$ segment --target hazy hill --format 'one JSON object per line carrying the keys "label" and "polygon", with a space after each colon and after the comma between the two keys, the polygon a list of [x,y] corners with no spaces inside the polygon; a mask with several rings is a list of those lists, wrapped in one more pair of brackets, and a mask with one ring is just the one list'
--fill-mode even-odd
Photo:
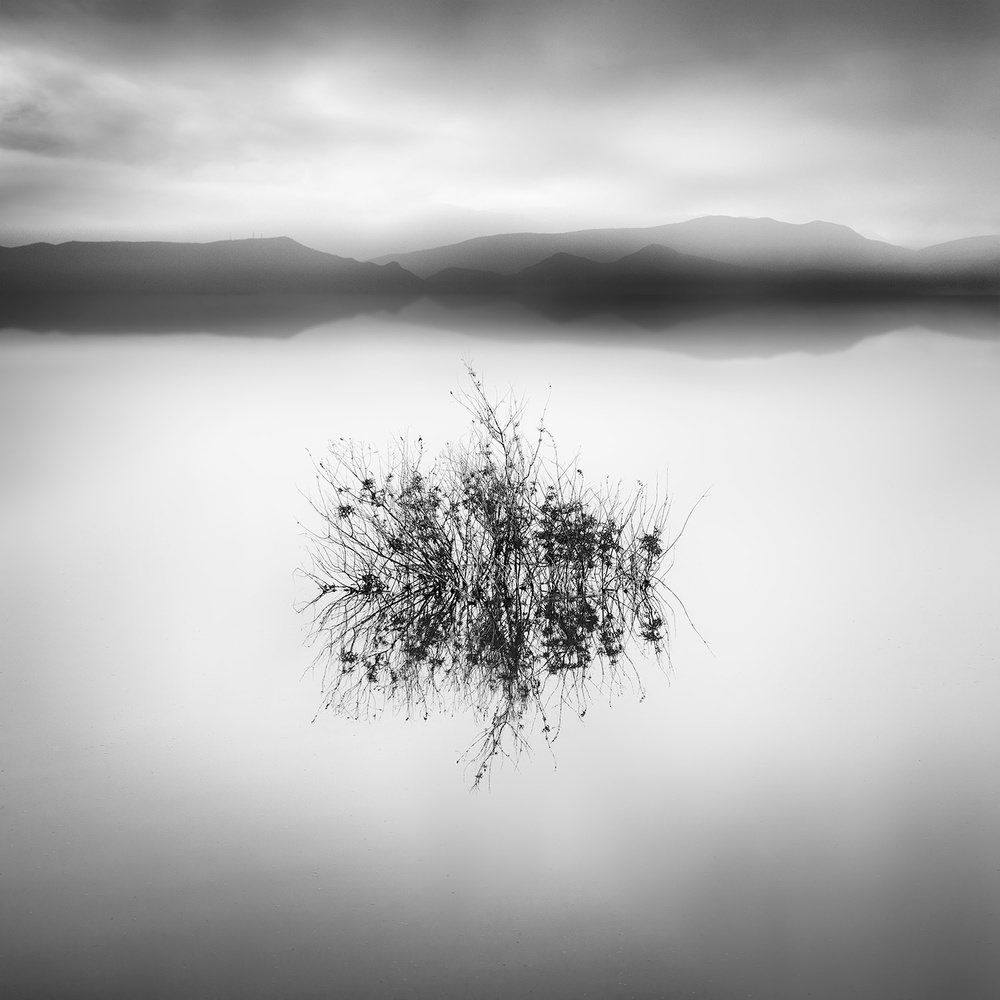
{"label": "hazy hill", "polygon": [[759,285],[773,279],[774,272],[724,263],[681,253],[667,247],[652,245],[612,261],[598,261],[560,251],[513,274],[461,267],[448,267],[424,279],[425,291],[434,295],[473,295],[490,297],[512,295],[533,298],[541,296],[579,297],[693,295],[704,295],[750,284]]}
{"label": "hazy hill", "polygon": [[515,277],[497,272],[461,267],[447,267],[424,279],[424,290],[432,294],[487,294],[491,295],[507,293],[513,289]]}
{"label": "hazy hill", "polygon": [[960,239],[932,246],[916,251],[916,260],[919,268],[940,273],[949,273],[959,271],[987,271],[991,268],[996,274],[1000,274],[1000,235],[993,235]]}
{"label": "hazy hill", "polygon": [[900,268],[910,266],[916,261],[916,252],[879,241],[868,240],[847,227],[829,223],[788,224],[766,218],[758,219],[709,216],[680,223],[633,229],[596,229],[556,234],[518,233],[474,238],[456,244],[375,258],[380,264],[395,260],[414,273],[426,277],[451,266],[513,274],[559,253],[604,262],[611,262],[655,244],[687,254],[732,264],[778,269],[813,268],[840,270]]}
{"label": "hazy hill", "polygon": [[[397,298],[422,294],[500,298],[589,300],[591,308],[603,300],[737,296],[829,299],[833,297],[1000,293],[1000,236],[958,240],[915,252],[864,238],[846,227],[825,223],[794,225],[769,220],[708,217],[684,223],[639,229],[593,230],[561,234],[506,234],[400,255],[383,263],[363,262],[310,249],[289,238],[188,243],[154,242],[73,242],[0,248],[0,284],[4,317],[21,320],[57,297],[230,296],[303,296]],[[403,267],[399,261],[427,276],[422,278]]]}
{"label": "hazy hill", "polygon": [[511,275],[452,268],[425,279],[431,292],[473,291],[487,295],[504,293],[534,302],[559,300],[573,310],[618,310],[630,300],[690,300],[698,298],[793,299],[802,302],[838,299],[951,294],[995,294],[1000,288],[997,272],[967,267],[952,270],[914,265],[829,268],[807,267],[781,269],[734,264],[686,254],[665,246],[651,245],[612,261],[598,261],[560,251]]}
{"label": "hazy hill", "polygon": [[517,290],[524,294],[573,295],[585,297],[656,296],[687,296],[717,294],[765,285],[772,279],[773,272],[758,268],[750,268],[680,253],[670,247],[651,245],[610,262],[596,261],[566,253],[558,253],[525,268],[510,279]]}
{"label": "hazy hill", "polygon": [[6,295],[29,295],[41,293],[112,294],[163,294],[386,293],[418,292],[421,282],[396,263],[380,265],[312,250],[287,237],[278,238],[197,243],[150,242],[72,242],[0,248],[0,286]]}

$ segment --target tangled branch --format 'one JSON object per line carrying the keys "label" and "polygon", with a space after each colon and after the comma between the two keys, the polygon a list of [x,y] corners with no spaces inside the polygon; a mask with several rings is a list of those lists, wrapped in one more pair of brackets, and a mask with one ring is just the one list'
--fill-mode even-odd
{"label": "tangled branch", "polygon": [[475,769],[474,786],[478,786],[498,756],[515,757],[526,747],[533,724],[539,721],[547,744],[557,737],[566,706],[582,717],[593,691],[643,685],[630,654],[637,646],[669,659],[671,607],[664,599],[666,562],[675,543],[663,540],[670,501],[650,499],[642,486],[627,494],[618,489],[587,487],[579,470],[561,463],[543,419],[532,434],[522,430],[525,405],[514,398],[490,399],[476,374],[469,368],[470,387],[455,397],[473,419],[470,436],[429,462],[421,441],[396,440],[385,453],[342,438],[317,465],[317,491],[311,499],[320,527],[310,532],[312,565],[306,574],[314,583],[312,634],[323,669],[323,706],[357,717],[391,707],[426,716],[433,709],[471,706],[486,726],[465,757]]}

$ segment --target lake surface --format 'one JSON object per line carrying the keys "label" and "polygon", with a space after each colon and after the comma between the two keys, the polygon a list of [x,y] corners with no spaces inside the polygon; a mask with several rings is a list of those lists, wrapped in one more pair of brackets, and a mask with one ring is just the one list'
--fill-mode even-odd
{"label": "lake surface", "polygon": [[[414,305],[391,315],[361,315],[280,337],[0,332],[0,978],[5,996],[24,998],[581,998],[993,998],[1000,994],[1000,613],[1000,329],[987,318],[956,329],[834,315],[704,318],[643,338],[593,322],[521,328],[506,318]],[[674,527],[707,490],[679,545],[670,580],[709,646],[679,617],[669,670],[641,663],[647,697],[596,698],[584,721],[568,720],[555,746],[495,770],[491,786],[473,794],[459,758],[478,734],[469,714],[359,722],[318,712],[322,692],[296,605],[311,593],[301,577],[313,466],[330,438],[422,437],[432,451],[464,434],[466,417],[448,394],[461,383],[465,359],[495,387],[523,394],[590,478],[657,482],[674,497]]]}

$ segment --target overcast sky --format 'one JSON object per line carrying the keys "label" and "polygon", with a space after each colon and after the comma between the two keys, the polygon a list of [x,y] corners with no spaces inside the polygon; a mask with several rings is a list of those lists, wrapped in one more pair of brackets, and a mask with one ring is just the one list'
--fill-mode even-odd
{"label": "overcast sky", "polygon": [[387,0],[4,0],[0,5],[0,243],[87,238],[205,239],[286,234],[323,249],[361,257],[497,231],[659,224],[709,214],[768,216],[797,223],[824,218],[911,247],[1000,230],[1000,9],[999,0],[660,0],[656,3]]}

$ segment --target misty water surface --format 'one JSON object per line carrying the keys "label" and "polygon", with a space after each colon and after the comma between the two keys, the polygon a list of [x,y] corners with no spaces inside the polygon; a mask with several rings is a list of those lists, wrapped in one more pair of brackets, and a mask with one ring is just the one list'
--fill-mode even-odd
{"label": "misty water surface", "polygon": [[[755,326],[732,351],[727,334],[702,354],[596,333],[584,338],[471,335],[418,316],[351,318],[284,338],[3,333],[0,342],[0,585],[3,668],[0,674],[0,976],[10,997],[410,997],[989,998],[1000,984],[1000,801],[996,793],[1000,566],[1000,348],[995,327],[951,335],[916,326],[838,340],[828,325],[800,351]],[[491,788],[472,795],[458,758],[477,735],[474,719],[461,715],[361,724],[317,712],[321,692],[296,606],[311,463],[330,437],[423,436],[432,451],[463,432],[466,418],[450,398],[466,359],[501,390],[512,385],[537,407],[589,477],[658,482],[675,496],[677,519],[709,489],[682,541],[671,579],[712,649],[679,622],[670,674],[646,664],[647,699],[596,700],[583,723],[568,723],[554,748],[495,771]]]}

